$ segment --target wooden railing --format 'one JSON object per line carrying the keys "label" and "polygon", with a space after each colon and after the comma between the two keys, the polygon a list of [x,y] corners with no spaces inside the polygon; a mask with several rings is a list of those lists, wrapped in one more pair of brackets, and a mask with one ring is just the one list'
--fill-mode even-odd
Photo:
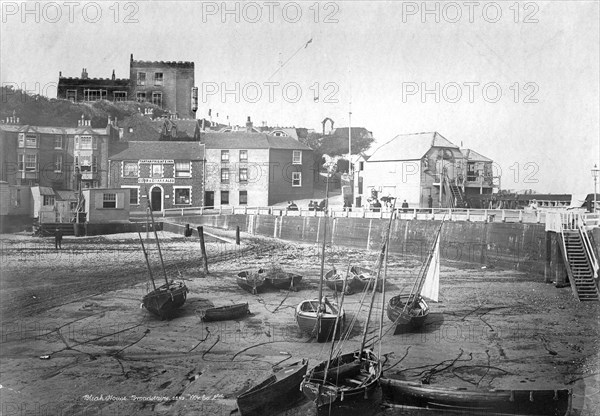
{"label": "wooden railing", "polygon": [[[165,209],[162,213],[163,217],[174,216],[213,215],[230,215],[235,214],[316,217],[328,216],[336,218],[365,218],[390,219],[391,209],[384,207],[378,210],[362,208],[352,208],[332,207],[326,211],[315,211],[300,207],[296,210],[289,210],[284,207],[221,206],[219,207],[193,207]],[[528,212],[524,210],[494,209],[439,208],[428,209],[424,208],[411,208],[395,210],[395,219],[441,220],[445,216],[446,220],[484,222],[527,223],[543,223],[547,220],[546,213],[542,211]]]}

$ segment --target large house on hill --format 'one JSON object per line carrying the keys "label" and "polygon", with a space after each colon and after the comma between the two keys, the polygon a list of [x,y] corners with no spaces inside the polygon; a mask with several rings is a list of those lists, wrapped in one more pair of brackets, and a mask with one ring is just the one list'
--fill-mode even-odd
{"label": "large house on hill", "polygon": [[289,136],[273,136],[262,133],[238,132],[221,133],[215,132],[206,132],[201,135],[201,141],[206,147],[206,167],[205,206],[225,206],[230,205],[267,206],[283,201],[312,198],[314,177],[313,164],[313,150]]}
{"label": "large house on hill", "polygon": [[182,119],[196,119],[198,89],[194,85],[194,62],[170,61],[148,61],[134,60],[132,53],[130,59],[130,71],[129,78],[116,79],[114,69],[111,78],[90,78],[86,68],[83,69],[80,77],[64,77],[60,71],[57,90],[57,98],[69,100],[75,102],[91,102],[100,100],[149,102],[165,110]]}
{"label": "large house on hill", "polygon": [[362,181],[355,181],[355,205],[365,205],[367,200],[375,196],[394,196],[399,198],[399,204],[406,200],[410,207],[428,207],[430,202],[433,207],[453,207],[468,206],[470,196],[492,193],[499,185],[492,174],[492,160],[470,149],[462,149],[436,132],[419,133],[398,135],[376,149],[368,159],[363,158],[357,159],[354,168],[356,174],[360,175]]}

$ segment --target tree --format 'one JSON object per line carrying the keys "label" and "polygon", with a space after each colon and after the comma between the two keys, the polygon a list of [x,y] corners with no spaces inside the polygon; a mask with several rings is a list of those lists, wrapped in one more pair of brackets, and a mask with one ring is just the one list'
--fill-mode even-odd
{"label": "tree", "polygon": [[[348,137],[329,135],[324,135],[315,132],[311,132],[304,138],[299,138],[299,141],[311,148],[314,152],[314,161],[321,161],[322,156],[326,154],[330,156],[343,156],[348,154]],[[358,137],[352,137],[352,154],[358,154],[367,150],[374,141],[374,138],[357,136]]]}

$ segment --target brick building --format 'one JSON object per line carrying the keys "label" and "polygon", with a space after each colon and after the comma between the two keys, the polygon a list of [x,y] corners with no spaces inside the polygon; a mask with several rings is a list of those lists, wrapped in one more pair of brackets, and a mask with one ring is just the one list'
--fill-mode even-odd
{"label": "brick building", "polygon": [[134,60],[131,53],[130,64],[131,99],[140,102],[150,102],[175,114],[178,118],[189,119],[195,119],[197,107],[197,89],[195,89],[194,62],[156,61],[144,61]]}
{"label": "brick building", "polygon": [[311,198],[313,194],[313,150],[291,137],[278,137],[260,133],[238,132],[219,133],[215,132],[202,133],[201,140],[206,146],[206,164],[205,206],[243,205],[254,206],[265,206],[284,201]]}
{"label": "brick building", "polygon": [[89,78],[86,67],[84,68],[80,78],[74,77],[63,77],[61,72],[59,72],[59,80],[57,90],[57,98],[66,99],[75,102],[88,102],[102,100],[115,101],[113,102],[133,100],[130,94],[130,78],[116,79],[114,69],[111,78]]}
{"label": "brick building", "polygon": [[178,118],[187,119],[195,119],[197,107],[197,96],[198,92],[195,86],[194,67],[194,62],[156,61],[144,61],[134,60],[131,53],[130,62],[130,78],[116,79],[114,69],[111,78],[89,78],[87,68],[82,69],[81,77],[63,77],[60,71],[57,92],[57,98],[70,100],[74,102],[89,102],[101,100],[150,102],[170,112]]}
{"label": "brick building", "polygon": [[168,208],[179,208],[203,205],[204,175],[204,145],[197,142],[128,141],[115,144],[111,149],[108,162],[109,178],[109,188],[130,188],[130,205],[132,210],[145,210],[147,206],[146,194],[150,195],[151,208],[156,211],[161,211]]}
{"label": "brick building", "polygon": [[118,140],[118,129],[110,120],[105,129],[91,128],[90,120],[81,119],[76,127],[53,127],[11,124],[0,124],[0,152],[2,156],[0,163],[0,179],[11,185],[20,185],[50,187],[56,189],[77,189],[76,176],[76,168],[81,174],[81,188],[93,188],[107,186],[107,173],[105,167],[107,162],[109,144]]}

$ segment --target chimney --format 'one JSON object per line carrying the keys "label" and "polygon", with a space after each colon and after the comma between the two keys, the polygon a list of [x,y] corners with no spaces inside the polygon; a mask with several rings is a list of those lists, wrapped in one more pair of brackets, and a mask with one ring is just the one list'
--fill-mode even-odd
{"label": "chimney", "polygon": [[84,69],[83,67],[81,77],[83,79],[87,79],[88,77],[87,71],[85,67]]}
{"label": "chimney", "polygon": [[132,52],[130,55],[130,60],[132,63],[134,59],[133,54]]}
{"label": "chimney", "polygon": [[59,78],[62,77],[62,71],[59,71]]}
{"label": "chimney", "polygon": [[253,124],[251,120],[250,116],[248,116],[246,124],[246,131],[250,133],[251,131],[252,133]]}
{"label": "chimney", "polygon": [[115,71],[113,68],[112,75],[112,79],[114,82],[115,78]]}

